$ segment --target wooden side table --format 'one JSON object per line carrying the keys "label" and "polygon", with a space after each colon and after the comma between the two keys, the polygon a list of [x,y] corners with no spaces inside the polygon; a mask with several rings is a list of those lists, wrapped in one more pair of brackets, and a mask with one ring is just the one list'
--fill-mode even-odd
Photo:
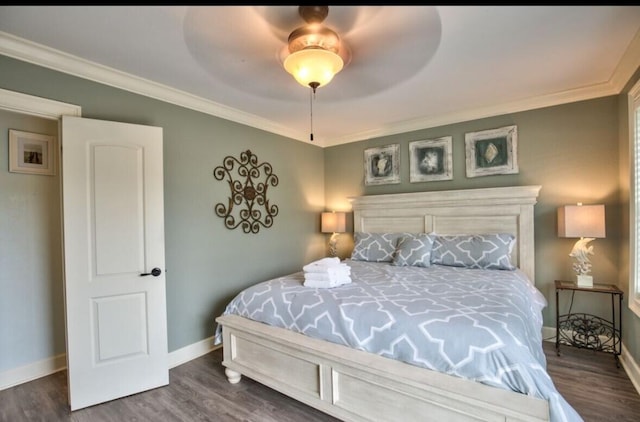
{"label": "wooden side table", "polygon": [[[621,351],[622,325],[622,308],[623,292],[614,285],[606,284],[595,284],[591,287],[579,287],[575,282],[555,280],[556,306],[556,351],[559,356],[561,344],[601,351],[614,354],[616,365],[620,367],[619,358]],[[571,291],[573,305],[573,296],[576,291],[605,294],[611,295],[611,321],[607,320],[591,314],[571,312],[571,307],[568,312],[560,315],[559,304],[559,295],[562,290]],[[618,298],[617,317],[615,299]]]}

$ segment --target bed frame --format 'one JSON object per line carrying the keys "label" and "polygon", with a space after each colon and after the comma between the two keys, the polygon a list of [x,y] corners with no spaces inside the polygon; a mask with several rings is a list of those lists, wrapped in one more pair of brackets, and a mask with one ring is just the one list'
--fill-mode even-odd
{"label": "bed frame", "polygon": [[[314,338],[233,315],[225,315],[216,320],[223,328],[223,363],[229,382],[237,384],[244,375],[324,412],[346,421],[549,421],[549,406],[547,401],[437,372]],[[541,186],[510,187],[363,196],[350,198],[354,214],[354,231],[383,232],[432,232],[447,234],[513,233],[518,240],[513,252],[514,262],[534,281],[534,207]]]}

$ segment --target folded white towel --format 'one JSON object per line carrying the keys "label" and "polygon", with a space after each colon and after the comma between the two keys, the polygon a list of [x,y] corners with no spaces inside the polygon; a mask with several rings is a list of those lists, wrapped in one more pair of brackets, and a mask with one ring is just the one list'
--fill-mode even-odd
{"label": "folded white towel", "polygon": [[314,272],[305,271],[304,274],[305,281],[304,285],[308,287],[325,288],[330,288],[349,283],[351,283],[350,272],[350,267],[346,265],[340,265],[327,268],[323,271]]}
{"label": "folded white towel", "polygon": [[329,266],[337,265],[341,263],[340,258],[336,257],[327,257],[314,261],[310,264]]}
{"label": "folded white towel", "polygon": [[351,279],[349,275],[345,273],[343,274],[335,274],[313,273],[305,273],[305,280],[318,281],[322,281],[342,284],[351,282]]}
{"label": "folded white towel", "polygon": [[332,288],[340,286],[344,284],[351,283],[351,279],[347,276],[347,278],[341,280],[333,278],[323,279],[325,280],[315,279],[311,279],[306,276],[309,275],[317,275],[313,273],[309,273],[305,276],[304,287],[321,288]]}
{"label": "folded white towel", "polygon": [[313,269],[310,271],[304,271],[304,274],[313,274],[328,275],[337,276],[350,275],[351,271],[351,268],[345,264],[339,266],[327,268],[321,270],[317,270]]}
{"label": "folded white towel", "polygon": [[305,279],[304,285],[305,287],[316,288],[332,288],[337,287],[341,284],[334,283],[329,281],[323,281],[309,280]]}
{"label": "folded white towel", "polygon": [[345,268],[350,270],[350,267],[345,263],[341,263],[338,258],[334,258],[338,261],[328,261],[322,262],[316,261],[306,265],[303,267],[303,271],[308,272],[325,272],[329,269],[341,268]]}

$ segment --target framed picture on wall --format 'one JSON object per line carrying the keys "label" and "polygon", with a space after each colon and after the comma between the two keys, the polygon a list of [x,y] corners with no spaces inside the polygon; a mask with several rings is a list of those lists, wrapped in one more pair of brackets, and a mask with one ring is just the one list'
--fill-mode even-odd
{"label": "framed picture on wall", "polygon": [[34,133],[10,129],[9,132],[9,171],[16,173],[24,173],[42,175],[56,175],[56,170],[57,157],[56,153],[57,149],[55,136]]}
{"label": "framed picture on wall", "polygon": [[448,136],[435,139],[415,141],[409,143],[410,172],[410,182],[421,182],[447,180],[453,180],[452,157],[452,136]]}
{"label": "framed picture on wall", "polygon": [[399,164],[400,159],[399,154],[399,144],[386,145],[388,146],[369,148],[364,150],[364,163],[365,185],[376,185],[400,183]]}
{"label": "framed picture on wall", "polygon": [[500,128],[468,133],[465,134],[466,169],[466,176],[469,178],[481,176],[501,174],[516,174],[519,172],[517,160],[517,126],[513,125]]}

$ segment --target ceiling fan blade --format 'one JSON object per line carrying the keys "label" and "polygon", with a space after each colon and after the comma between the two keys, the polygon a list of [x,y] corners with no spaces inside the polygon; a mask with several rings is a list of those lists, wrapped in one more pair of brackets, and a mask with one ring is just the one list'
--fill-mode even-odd
{"label": "ceiling fan blade", "polygon": [[[373,14],[366,23],[359,24],[342,37],[351,49],[352,55],[350,64],[334,77],[330,85],[326,87],[326,100],[363,97],[386,90],[407,80],[422,70],[434,56],[440,44],[442,28],[439,14],[436,7],[432,6],[417,7],[385,6],[383,13]],[[328,90],[334,85],[335,89]]]}
{"label": "ceiling fan blade", "polygon": [[[188,8],[183,25],[184,39],[190,53],[199,65],[212,76],[212,83],[221,83],[254,96],[299,102],[301,88],[284,69],[281,62],[287,47],[287,39],[290,32],[304,23],[298,12],[297,6],[219,6],[213,7],[196,6]],[[441,35],[440,18],[436,7],[368,6],[331,6],[325,24],[338,32],[350,49],[352,55],[350,63],[325,87],[321,87],[319,93],[328,102],[367,96],[383,91],[410,78],[426,66],[438,47]]]}
{"label": "ceiling fan blade", "polygon": [[[296,88],[295,82],[279,63],[279,54],[284,42],[274,34],[262,17],[251,7],[224,6],[208,7],[195,6],[189,8],[185,16],[183,27],[185,43],[194,60],[208,73],[212,76],[212,83],[223,83],[229,87],[260,97],[285,99],[292,98],[287,87],[292,86],[291,91]],[[242,84],[238,84],[238,80],[243,80]]]}

